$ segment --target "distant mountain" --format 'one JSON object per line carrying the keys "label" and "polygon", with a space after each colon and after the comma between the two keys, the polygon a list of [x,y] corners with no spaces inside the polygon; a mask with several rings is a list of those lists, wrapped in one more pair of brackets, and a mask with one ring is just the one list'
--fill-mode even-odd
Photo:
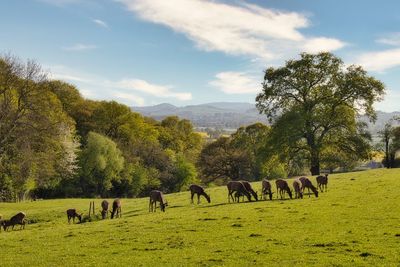
{"label": "distant mountain", "polygon": [[257,122],[267,123],[266,115],[260,115],[255,107],[255,105],[250,103],[232,102],[216,102],[214,103],[209,103],[197,105],[192,105],[181,107],[177,107],[173,105],[165,103],[153,106],[139,107],[132,107],[133,111],[138,112],[145,116],[151,117],[157,120],[161,120],[168,116],[174,115],[191,120],[196,127],[206,127],[230,129],[234,129]]}
{"label": "distant mountain", "polygon": [[[137,107],[132,107],[132,110],[140,113],[145,116],[151,117],[157,120],[161,120],[168,116],[174,115],[191,120],[196,127],[205,127],[229,129],[235,129],[257,122],[267,123],[266,115],[260,115],[254,104],[242,102],[215,102],[213,103],[209,103],[179,107],[166,103],[153,106]],[[370,124],[364,116],[360,120],[368,122],[371,133],[376,134],[381,129],[388,120],[394,116],[400,116],[400,112],[392,112],[390,113],[379,111],[377,113],[377,120],[375,124]]]}

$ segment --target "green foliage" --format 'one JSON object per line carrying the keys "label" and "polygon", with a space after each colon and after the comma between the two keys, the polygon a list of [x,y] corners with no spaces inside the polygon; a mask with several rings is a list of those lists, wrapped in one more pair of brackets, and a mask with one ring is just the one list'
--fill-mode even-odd
{"label": "green foliage", "polygon": [[[344,147],[350,147],[360,140],[352,140],[347,137],[358,135],[356,117],[362,111],[373,121],[376,115],[373,106],[375,102],[380,100],[384,92],[384,84],[369,75],[361,67],[352,65],[346,68],[340,59],[329,53],[324,52],[317,54],[301,54],[300,60],[290,60],[281,68],[268,68],[265,72],[263,90],[256,98],[258,109],[267,115],[272,123],[272,133],[277,143],[286,144],[287,158],[292,153],[302,150],[307,152],[312,174],[319,174],[320,168],[321,152],[336,139],[335,144],[340,149],[344,148],[337,142],[344,143]],[[355,153],[366,153],[357,149],[350,152]]]}
{"label": "green foliage", "polygon": [[120,178],[120,173],[123,169],[124,165],[124,159],[120,150],[118,149],[116,144],[111,139],[94,132],[90,132],[88,135],[87,146],[82,150],[81,161],[82,178],[86,188],[85,192],[88,192],[104,196],[112,186],[112,181],[118,181]]}
{"label": "green foliage", "polygon": [[[0,190],[5,187],[14,192],[10,200],[25,199],[34,189],[53,187],[60,183],[65,171],[69,170],[68,174],[72,175],[76,167],[76,150],[70,149],[67,144],[75,141],[75,130],[73,120],[64,112],[62,104],[55,93],[47,86],[45,73],[41,69],[39,65],[31,61],[24,63],[13,57],[5,56],[0,59],[0,172],[12,179],[12,190],[9,184],[0,184]],[[64,154],[69,154],[69,160],[64,160]]]}

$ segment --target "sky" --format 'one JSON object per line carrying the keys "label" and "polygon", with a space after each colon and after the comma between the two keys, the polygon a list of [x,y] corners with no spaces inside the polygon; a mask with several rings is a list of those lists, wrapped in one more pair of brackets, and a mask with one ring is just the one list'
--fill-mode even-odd
{"label": "sky", "polygon": [[12,54],[24,60],[32,59],[40,63],[51,79],[61,79],[77,86],[84,97],[99,100],[115,100],[130,106],[143,106],[167,103],[181,106],[211,102],[253,102],[260,91],[265,68],[282,66],[286,60],[298,58],[301,52],[316,53],[320,51],[330,51],[342,59],[346,65],[355,64],[363,66],[370,74],[385,83],[387,91],[384,101],[376,104],[377,109],[389,112],[400,111],[400,11],[400,1],[338,0],[245,0],[62,0],[0,0],[0,54]]}

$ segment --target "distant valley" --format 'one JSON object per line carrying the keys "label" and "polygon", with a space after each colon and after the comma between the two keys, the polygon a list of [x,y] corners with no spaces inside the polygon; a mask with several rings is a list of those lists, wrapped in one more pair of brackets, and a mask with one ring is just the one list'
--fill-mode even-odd
{"label": "distant valley", "polygon": [[[151,117],[157,120],[161,120],[168,116],[174,115],[190,120],[196,127],[201,128],[205,127],[217,129],[233,130],[234,129],[257,122],[268,123],[266,116],[259,113],[254,104],[242,102],[213,102],[215,103],[210,103],[195,105],[191,105],[179,107],[166,103],[152,106],[138,107],[132,107],[132,110],[140,113],[145,116]],[[378,111],[378,117],[375,124],[369,123],[369,128],[372,134],[376,135],[379,130],[382,129],[385,123],[394,116],[400,116],[400,112],[386,112]],[[367,121],[365,117],[360,119],[364,121]]]}

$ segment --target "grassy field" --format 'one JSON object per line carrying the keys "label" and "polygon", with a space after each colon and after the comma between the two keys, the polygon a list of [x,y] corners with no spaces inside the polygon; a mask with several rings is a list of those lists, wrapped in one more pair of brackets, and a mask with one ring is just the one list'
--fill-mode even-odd
{"label": "grassy field", "polygon": [[[65,210],[69,208],[76,208],[87,212],[90,199],[74,199],[52,200],[22,203],[0,203],[0,213],[7,218],[19,211],[25,211],[32,224],[27,225],[26,229],[0,233],[0,266],[18,265],[23,266],[106,266],[223,266],[267,266],[310,266],[400,266],[400,169],[380,170],[332,175],[329,182],[329,191],[320,194],[320,198],[310,197],[299,200],[277,200],[227,204],[227,187],[208,188],[212,201],[209,205],[203,198],[201,205],[191,205],[188,192],[166,195],[169,205],[165,213],[158,212],[150,214],[148,210],[148,199],[123,199],[122,218],[68,225]],[[261,183],[253,183],[254,187],[260,192]],[[96,205],[99,210],[101,200],[97,199]]]}

